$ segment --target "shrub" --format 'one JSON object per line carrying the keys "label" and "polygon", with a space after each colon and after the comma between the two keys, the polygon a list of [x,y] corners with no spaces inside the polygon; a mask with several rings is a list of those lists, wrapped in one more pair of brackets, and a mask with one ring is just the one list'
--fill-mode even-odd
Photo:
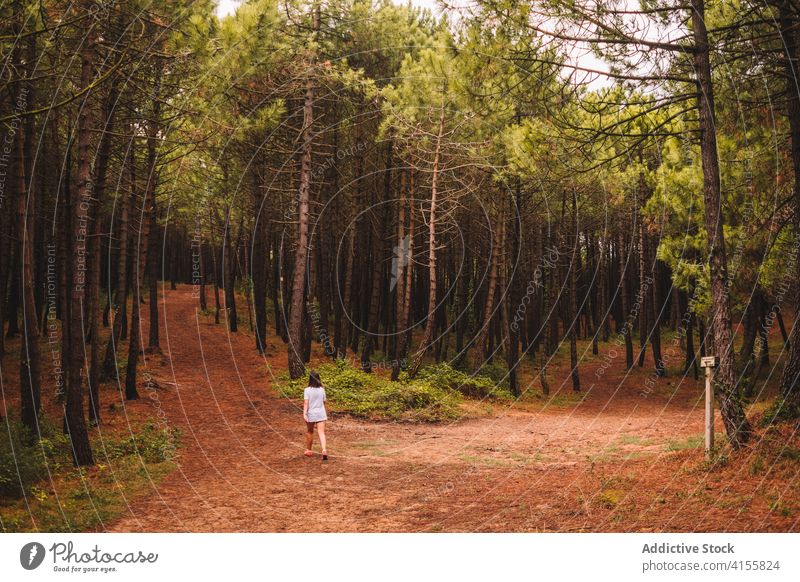
{"label": "shrub", "polygon": [[140,455],[144,461],[150,463],[157,463],[173,459],[179,442],[180,434],[179,429],[173,428],[159,427],[152,423],[147,423],[142,428],[141,432],[127,437],[120,441],[107,444],[105,450],[108,459],[114,459],[130,455]]}
{"label": "shrub", "polygon": [[511,399],[512,396],[506,386],[497,383],[492,379],[481,374],[477,375],[471,375],[455,369],[445,362],[436,365],[423,367],[418,374],[417,379],[426,381],[440,388],[454,390],[468,397],[482,399],[486,398],[503,399]]}
{"label": "shrub", "polygon": [[479,375],[488,378],[496,385],[505,388],[509,388],[509,370],[506,364],[498,361],[495,361],[491,363],[484,364],[479,371]]}
{"label": "shrub", "polygon": [[15,498],[19,498],[29,491],[31,486],[46,476],[48,469],[48,457],[53,455],[55,447],[54,442],[47,438],[37,441],[28,429],[21,422],[5,418],[2,422],[2,435],[0,435],[0,496]]}
{"label": "shrub", "polygon": [[[405,381],[393,382],[375,373],[370,374],[352,367],[344,361],[321,365],[319,371],[325,385],[331,410],[339,411],[366,418],[435,422],[458,417],[459,394],[449,389],[422,380],[411,382]],[[286,378],[278,385],[283,396],[301,399],[306,385],[306,378],[291,381]]]}
{"label": "shrub", "polygon": [[790,402],[786,402],[783,398],[779,396],[775,400],[764,413],[760,421],[760,426],[767,426],[783,422],[794,421],[800,417],[800,407]]}

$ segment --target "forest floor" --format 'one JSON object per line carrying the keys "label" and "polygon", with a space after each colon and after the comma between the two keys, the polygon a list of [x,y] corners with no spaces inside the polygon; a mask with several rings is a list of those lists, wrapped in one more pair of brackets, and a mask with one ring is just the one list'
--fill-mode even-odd
{"label": "forest floor", "polygon": [[[531,399],[516,405],[473,405],[466,419],[449,424],[409,424],[364,421],[336,415],[328,423],[330,461],[303,457],[301,403],[279,398],[271,384],[286,367],[286,350],[279,338],[272,338],[266,357],[257,354],[251,333],[232,334],[196,310],[189,287],[167,292],[162,304],[162,355],[149,358],[148,367],[159,386],[157,402],[145,399],[128,407],[132,416],[149,416],[160,405],[169,423],[180,428],[184,437],[177,470],[117,519],[98,528],[113,531],[772,531],[795,531],[800,517],[800,465],[796,428],[761,429],[752,449],[725,457],[711,468],[702,460],[703,413],[700,383],[662,378],[653,392],[643,397],[641,387],[649,374],[644,367],[622,381],[623,362],[614,362],[582,399],[574,397],[566,382],[550,401]],[[602,359],[580,366],[588,388]],[[551,382],[556,389],[567,371],[556,368]]]}
{"label": "forest floor", "polygon": [[[625,375],[624,349],[601,342],[599,355],[585,354],[579,366],[584,390],[579,396],[570,389],[568,359],[559,353],[550,368],[551,397],[544,397],[528,363],[522,368],[523,398],[517,403],[465,401],[463,418],[453,423],[425,424],[368,421],[334,413],[328,423],[330,461],[304,457],[302,402],[281,397],[274,383],[288,369],[286,348],[279,338],[270,337],[266,356],[256,352],[245,309],[238,333],[227,333],[224,323],[215,326],[213,316],[198,311],[189,285],[165,292],[160,303],[161,353],[148,355],[140,377],[140,400],[122,404],[116,385],[105,385],[101,393],[103,423],[93,442],[123,437],[150,423],[178,427],[182,438],[177,459],[124,483],[126,473],[99,457],[98,466],[85,473],[112,502],[108,512],[86,521],[97,531],[260,531],[267,532],[306,531],[797,531],[800,527],[800,442],[795,425],[760,428],[748,449],[734,453],[723,448],[715,464],[705,463],[702,446],[703,415],[702,382],[681,378],[676,369],[647,389],[654,377],[648,364]],[[6,398],[17,393],[15,372],[4,373]],[[756,421],[770,398],[768,392],[748,409]],[[43,389],[43,400],[50,418],[58,417],[58,407]],[[47,510],[56,517],[48,527],[58,529],[60,507]],[[45,487],[51,506],[58,486]],[[72,492],[79,501],[94,490]],[[49,358],[42,361],[45,375],[51,373]],[[20,518],[18,529],[36,529]]]}

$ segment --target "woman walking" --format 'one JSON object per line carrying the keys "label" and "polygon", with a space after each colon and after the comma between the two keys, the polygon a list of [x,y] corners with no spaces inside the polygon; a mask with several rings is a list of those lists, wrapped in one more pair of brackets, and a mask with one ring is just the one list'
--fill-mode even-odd
{"label": "woman walking", "polygon": [[309,377],[308,386],[304,391],[304,401],[303,414],[306,425],[306,445],[305,456],[309,457],[313,456],[313,439],[315,425],[317,430],[322,451],[322,460],[327,462],[328,458],[326,444],[325,425],[327,418],[324,402],[326,401],[326,394],[319,375],[317,371],[311,371]]}

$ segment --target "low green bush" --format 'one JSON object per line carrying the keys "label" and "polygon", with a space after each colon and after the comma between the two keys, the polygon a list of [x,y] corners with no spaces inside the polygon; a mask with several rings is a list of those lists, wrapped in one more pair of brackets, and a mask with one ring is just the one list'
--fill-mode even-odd
{"label": "low green bush", "polygon": [[108,443],[105,447],[105,454],[108,459],[116,459],[130,455],[140,456],[146,463],[158,463],[173,460],[179,443],[180,433],[178,429],[157,426],[153,423],[147,423],[142,428],[140,432],[129,436],[119,441]]}
{"label": "low green bush", "polygon": [[[15,415],[11,412],[8,418],[0,419],[0,497],[18,499],[30,492],[32,487],[50,473],[54,475],[66,467],[72,468],[73,460],[70,441],[66,435],[50,421],[42,417],[39,424],[42,437],[37,440],[20,421],[10,419]],[[152,423],[143,425],[141,432],[122,439],[104,439],[96,449],[96,459],[104,461],[139,455],[146,463],[158,463],[173,460],[180,436],[177,429],[161,428]]]}
{"label": "low green bush", "polygon": [[509,370],[506,364],[495,360],[494,362],[484,364],[479,370],[478,375],[488,378],[496,385],[503,388],[509,388]]}
{"label": "low green bush", "polygon": [[[473,376],[457,370],[445,363],[423,367],[413,380],[404,371],[395,383],[376,373],[369,374],[341,360],[318,367],[326,388],[330,409],[360,417],[375,419],[407,420],[417,422],[436,422],[457,418],[459,414],[459,404],[463,397],[485,399],[508,399],[513,398],[507,388],[482,375]],[[291,381],[285,375],[278,384],[282,396],[293,398],[302,398],[307,378]]]}
{"label": "low green bush", "polygon": [[[352,367],[344,361],[321,365],[319,371],[325,386],[331,410],[348,413],[355,416],[379,420],[403,420],[419,422],[434,422],[457,418],[459,414],[458,405],[461,397],[459,393],[423,380],[393,382],[377,374],[370,374]],[[282,395],[293,398],[302,398],[307,378],[291,381],[285,378],[279,385]]]}
{"label": "low green bush", "polygon": [[474,375],[455,369],[445,362],[440,364],[423,367],[418,374],[417,379],[426,381],[438,387],[456,391],[469,398],[484,399],[488,398],[504,400],[511,399],[512,395],[506,386],[483,374]]}
{"label": "low green bush", "polygon": [[780,395],[774,401],[764,412],[759,424],[762,426],[767,426],[783,422],[789,422],[796,421],[800,416],[800,408],[795,404],[785,401]]}
{"label": "low green bush", "polygon": [[9,411],[9,416],[0,420],[0,484],[0,496],[16,499],[30,491],[31,486],[47,476],[48,471],[57,471],[62,465],[71,464],[70,447],[67,437],[54,429],[53,425],[43,418],[40,423],[41,438],[37,440],[19,420],[12,420],[15,412]]}

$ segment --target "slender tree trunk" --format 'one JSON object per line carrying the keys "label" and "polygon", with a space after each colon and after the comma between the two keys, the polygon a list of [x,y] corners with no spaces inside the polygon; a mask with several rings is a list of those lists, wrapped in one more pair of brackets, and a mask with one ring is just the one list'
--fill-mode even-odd
{"label": "slender tree trunk", "polygon": [[[794,199],[795,235],[800,237],[800,84],[798,86],[800,57],[800,34],[797,29],[798,21],[796,6],[789,0],[783,0],[780,4],[780,27],[786,53],[785,64],[787,84],[787,103],[791,140],[791,154],[794,177]],[[789,336],[783,340],[788,343],[788,353],[786,363],[781,376],[781,394],[785,404],[791,407],[791,413],[795,416],[800,415],[800,319],[800,292],[795,297],[795,319]],[[800,280],[800,238],[795,243],[794,270],[794,281]],[[785,334],[782,317],[779,321],[783,333]]]}
{"label": "slender tree trunk", "polygon": [[638,260],[639,288],[637,297],[639,324],[639,351],[637,365],[642,368],[645,360],[648,337],[649,310],[649,287],[652,283],[652,279],[648,274],[646,257],[647,253],[647,243],[642,216],[642,209],[644,201],[643,191],[644,185],[644,179],[640,176],[639,185],[639,192],[637,196],[638,248]]}
{"label": "slender tree trunk", "polygon": [[437,277],[436,220],[439,172],[442,139],[444,131],[445,113],[446,108],[442,107],[439,122],[434,158],[431,183],[431,200],[428,227],[428,267],[429,275],[427,319],[422,341],[415,355],[408,374],[413,378],[417,374],[425,354],[433,339],[435,323],[435,315],[437,296]]}
{"label": "slender tree trunk", "polygon": [[[118,268],[114,304],[114,314],[112,332],[107,343],[102,373],[103,379],[117,379],[116,349],[119,342],[122,338],[123,325],[127,308],[128,267],[129,213],[130,200],[136,200],[135,187],[135,160],[134,141],[132,138],[129,151],[130,177],[130,190],[120,189],[120,214],[118,228],[119,251],[117,261]],[[134,132],[133,125],[129,131]]]}
{"label": "slender tree trunk", "polygon": [[[139,259],[134,275],[134,295],[132,301],[132,313],[130,330],[129,351],[126,375],[126,400],[134,400],[139,398],[137,387],[138,362],[140,353],[143,349],[143,337],[141,340],[141,311],[144,277],[144,271],[152,264],[147,262],[149,257],[151,228],[157,224],[153,218],[156,210],[155,201],[157,179],[156,172],[157,157],[156,146],[156,141],[159,128],[156,121],[159,115],[158,102],[154,106],[153,119],[148,125],[147,150],[147,183],[140,213],[138,236],[135,249],[139,252]],[[151,303],[150,307],[151,311],[155,306]]]}
{"label": "slender tree trunk", "polygon": [[581,388],[578,366],[577,343],[578,310],[577,305],[577,268],[579,249],[578,239],[577,194],[573,189],[572,202],[572,225],[573,245],[573,255],[569,272],[570,281],[569,286],[569,299],[571,324],[569,336],[570,342],[570,358],[572,386],[574,392],[580,392]]}
{"label": "slender tree trunk", "polygon": [[634,354],[631,333],[631,326],[628,321],[630,309],[626,276],[627,267],[626,262],[626,255],[625,251],[626,247],[623,233],[621,229],[618,235],[618,256],[619,278],[619,286],[621,305],[621,317],[616,326],[618,334],[622,334],[624,338],[626,358],[626,369],[630,370],[634,365]]}
{"label": "slender tree trunk", "polygon": [[492,234],[492,249],[487,287],[482,316],[480,322],[480,327],[475,342],[475,349],[472,369],[476,374],[486,361],[487,355],[487,342],[490,338],[491,325],[494,309],[494,302],[496,291],[500,258],[501,236],[502,227],[498,227]]}
{"label": "slender tree trunk", "polygon": [[91,345],[91,360],[88,377],[89,389],[89,416],[90,424],[95,426],[100,424],[100,396],[99,392],[101,365],[99,327],[100,307],[99,303],[102,265],[101,260],[102,255],[100,241],[101,206],[105,201],[106,180],[110,154],[111,136],[114,129],[114,110],[118,96],[116,80],[112,84],[106,99],[103,127],[103,131],[100,137],[96,166],[95,195],[95,203],[91,212],[91,236],[88,246],[89,251],[88,300],[89,333]]}
{"label": "slender tree trunk", "polygon": [[255,215],[250,256],[250,268],[255,318],[255,329],[256,349],[263,354],[266,348],[267,328],[267,308],[266,304],[267,294],[267,256],[268,249],[266,202],[264,191],[260,183],[258,173],[253,169],[251,175]]}
{"label": "slender tree trunk", "polygon": [[201,311],[206,312],[208,308],[207,306],[206,287],[206,267],[205,265],[207,252],[201,241],[198,251],[199,255],[199,276],[200,280],[199,285],[199,303]]}
{"label": "slender tree trunk", "polygon": [[[72,280],[69,288],[71,292],[69,364],[68,383],[65,411],[66,426],[71,443],[75,464],[81,466],[94,464],[84,413],[83,398],[83,374],[85,369],[84,314],[85,301],[87,240],[89,215],[93,200],[93,188],[91,172],[91,143],[93,95],[90,89],[80,106],[77,133],[78,163],[76,202],[73,209],[73,257]],[[89,89],[93,80],[93,71],[95,47],[95,34],[93,28],[87,35],[81,50],[82,63],[80,84],[81,88]]]}
{"label": "slender tree trunk", "polygon": [[714,373],[715,392],[719,403],[721,415],[731,444],[734,448],[739,448],[749,440],[752,430],[744,411],[734,378],[734,362],[727,276],[726,251],[723,231],[719,163],[715,130],[713,85],[710,60],[710,48],[705,20],[704,0],[691,0],[691,16],[695,46],[694,62],[698,85],[698,116],[700,133],[705,207],[705,223],[708,236],[708,246],[711,284],[712,332],[716,354],[719,358],[719,364]]}
{"label": "slender tree trunk", "polygon": [[238,244],[234,242],[236,237],[234,237],[230,221],[232,209],[228,208],[224,228],[225,234],[223,238],[222,258],[225,310],[230,332],[238,332],[238,317],[236,307],[235,295],[234,264]]}
{"label": "slender tree trunk", "polygon": [[148,123],[147,151],[148,157],[147,199],[148,216],[148,237],[143,241],[147,246],[147,262],[143,264],[147,270],[147,275],[149,291],[149,328],[148,347],[150,351],[160,351],[159,344],[159,314],[158,297],[159,265],[161,257],[159,251],[159,231],[157,217],[157,193],[159,177],[159,172],[157,168],[157,139],[161,129],[160,120],[160,78],[156,78],[155,85],[155,97],[151,113],[152,117]]}
{"label": "slender tree trunk", "polygon": [[[313,79],[313,73],[309,72],[306,82],[306,90],[303,111],[303,125],[301,133],[302,150],[298,202],[298,226],[292,285],[291,304],[288,329],[288,356],[290,377],[295,380],[305,374],[303,351],[302,330],[305,307],[306,268],[308,257],[308,239],[310,194],[312,174],[312,160],[314,120],[314,109],[315,89]],[[319,25],[319,4],[313,7],[313,27],[315,35]],[[312,59],[312,68],[316,59]]]}
{"label": "slender tree trunk", "polygon": [[[149,208],[149,216],[148,253],[147,273],[149,297],[149,325],[148,352],[160,352],[159,331],[159,314],[158,285],[160,277],[159,268],[162,253],[159,253],[161,233],[158,227],[157,215],[156,184],[152,189],[153,196]],[[149,179],[155,181],[157,176],[153,175]],[[152,172],[157,172],[154,167]]]}
{"label": "slender tree trunk", "polygon": [[[30,117],[24,120],[25,128],[17,129],[15,148],[16,199],[18,203],[18,225],[17,230],[20,236],[21,272],[19,291],[22,297],[23,325],[23,341],[21,349],[20,360],[21,416],[24,425],[35,435],[39,435],[38,416],[41,406],[41,385],[39,329],[34,292],[33,255],[36,198],[37,194],[32,176],[29,181],[26,172],[26,155],[28,147],[25,139],[30,137],[34,119]],[[27,109],[33,100],[31,83],[25,83],[24,89],[16,91],[16,101],[15,106],[21,110]],[[21,61],[21,50],[17,47],[17,65],[30,78],[35,63],[28,60],[27,65]],[[22,19],[21,2],[18,2],[19,18]],[[36,41],[31,37],[28,43]]]}
{"label": "slender tree trunk", "polygon": [[[552,353],[551,349],[552,345],[550,318],[554,316],[553,310],[555,293],[553,288],[554,284],[553,272],[556,266],[545,262],[541,241],[544,237],[544,231],[540,236],[537,250],[542,267],[542,279],[544,286],[541,291],[542,297],[542,315],[540,319],[540,331],[543,335],[539,352],[539,377],[543,395],[549,395],[550,389],[547,377],[547,366]],[[549,234],[551,226],[549,222],[543,227]]]}
{"label": "slender tree trunk", "polygon": [[400,178],[400,197],[397,221],[397,235],[394,256],[392,260],[390,291],[395,291],[395,305],[397,328],[393,337],[392,368],[391,379],[397,382],[400,372],[400,338],[405,336],[405,326],[399,327],[403,314],[405,291],[405,273],[410,264],[409,249],[409,242],[406,238],[405,228],[407,200],[406,185],[406,171],[401,171]]}
{"label": "slender tree trunk", "polygon": [[396,362],[393,366],[392,375],[393,381],[398,379],[402,362],[406,357],[408,341],[410,335],[409,324],[411,309],[412,285],[413,280],[415,224],[415,175],[412,168],[409,173],[408,208],[409,227],[408,228],[405,267],[402,296],[398,293],[398,306],[399,310],[397,321],[397,348],[395,358]]}
{"label": "slender tree trunk", "polygon": [[372,277],[367,330],[362,357],[362,369],[366,372],[371,372],[372,367],[370,362],[379,331],[381,298],[383,294],[383,279],[385,247],[383,233],[386,229],[387,215],[385,202],[391,199],[392,184],[391,186],[393,155],[391,142],[389,142],[384,175],[383,199],[378,201],[377,205],[380,218],[376,221],[374,213],[370,216],[370,222],[372,229],[372,252],[371,271]]}
{"label": "slender tree trunk", "polygon": [[512,200],[513,208],[510,219],[513,223],[511,227],[512,236],[511,247],[511,261],[514,268],[509,282],[507,280],[508,290],[506,301],[508,305],[505,311],[508,334],[507,363],[509,374],[509,386],[511,393],[515,396],[519,396],[521,391],[519,386],[517,368],[520,362],[519,351],[520,336],[518,324],[514,324],[515,310],[522,300],[520,296],[520,272],[519,267],[521,255],[521,230],[519,205],[521,196],[521,187],[518,180]]}

